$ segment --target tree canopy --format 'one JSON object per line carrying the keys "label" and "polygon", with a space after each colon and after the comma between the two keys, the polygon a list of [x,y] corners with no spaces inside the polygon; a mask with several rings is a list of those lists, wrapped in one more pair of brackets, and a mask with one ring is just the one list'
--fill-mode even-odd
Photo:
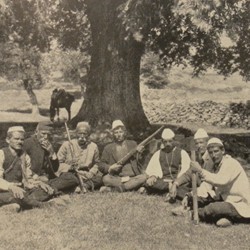
{"label": "tree canopy", "polygon": [[[139,88],[140,60],[145,51],[150,50],[158,54],[164,67],[170,68],[174,65],[191,65],[193,69],[193,74],[197,75],[205,71],[209,68],[214,68],[217,72],[226,76],[239,72],[245,80],[250,80],[250,2],[246,0],[104,0],[5,0],[0,0],[0,11],[3,17],[0,22],[1,34],[1,41],[14,41],[22,47],[29,46],[37,47],[41,51],[49,50],[51,41],[57,40],[62,48],[71,48],[90,53],[92,57],[88,77],[86,99],[76,120],[89,118],[92,124],[98,118],[110,120],[117,118],[124,118],[130,126],[140,123],[147,123],[142,111],[140,115],[138,110],[143,109],[140,100],[134,103],[134,99],[140,99]],[[128,107],[129,113],[122,107],[128,103],[133,106]],[[229,38],[230,43],[224,44],[223,37]],[[110,89],[114,92],[115,96],[109,93]],[[93,100],[94,93],[98,101]]]}
{"label": "tree canopy", "polygon": [[[170,67],[176,64],[191,65],[194,69],[194,76],[211,67],[215,68],[220,74],[227,76],[238,71],[247,81],[250,77],[249,73],[250,47],[250,19],[249,15],[250,9],[250,5],[249,1],[243,0],[211,0],[207,1],[191,0],[171,0],[167,1],[163,0],[125,0],[119,2],[116,13],[120,22],[113,25],[121,25],[121,30],[125,29],[126,33],[121,34],[125,40],[131,35],[137,41],[147,45],[147,49],[151,50],[158,54],[162,60],[163,66]],[[86,18],[86,7],[85,3],[91,5],[91,1],[85,0],[63,0],[58,6],[58,26],[60,29],[60,42],[66,47],[70,47],[75,48],[82,45],[87,40],[89,46],[89,24]],[[222,43],[221,39],[224,35],[228,37],[233,41],[230,45],[226,46]]]}

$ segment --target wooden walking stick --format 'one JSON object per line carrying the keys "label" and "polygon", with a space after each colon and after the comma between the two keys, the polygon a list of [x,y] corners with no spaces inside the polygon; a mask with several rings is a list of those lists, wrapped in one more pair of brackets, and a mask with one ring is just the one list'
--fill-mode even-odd
{"label": "wooden walking stick", "polygon": [[[67,124],[66,122],[64,123],[67,135],[68,140],[70,144],[70,150],[72,159],[76,158],[75,157],[75,155],[73,147],[71,140],[70,135]],[[77,166],[73,166],[74,171],[79,181],[79,185],[82,192],[83,193],[85,193],[85,190],[83,181],[76,167]]]}
{"label": "wooden walking stick", "polygon": [[[192,173],[192,185],[193,201],[193,221],[195,225],[197,225],[199,224],[198,207],[197,189],[197,175],[196,173]],[[192,150],[191,153],[191,160],[194,161],[196,160],[196,155],[194,150]]]}

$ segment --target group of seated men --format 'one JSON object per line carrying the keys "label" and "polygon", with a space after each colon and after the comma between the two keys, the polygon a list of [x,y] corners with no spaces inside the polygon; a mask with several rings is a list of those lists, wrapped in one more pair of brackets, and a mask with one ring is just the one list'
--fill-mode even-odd
{"label": "group of seated men", "polygon": [[177,199],[182,200],[182,206],[173,209],[172,214],[177,215],[184,215],[192,211],[192,174],[196,173],[198,177],[198,213],[200,220],[208,222],[215,222],[217,226],[228,226],[236,222],[250,222],[250,185],[246,174],[239,162],[225,153],[225,149],[221,140],[217,138],[210,138],[204,129],[200,129],[195,133],[194,138],[196,149],[196,159],[191,161],[188,153],[176,145],[174,132],[167,128],[162,131],[160,148],[153,154],[145,169],[138,163],[138,157],[132,156],[122,165],[120,160],[132,150],[136,148],[139,155],[145,148],[137,145],[136,141],[126,139],[126,129],[122,121],[116,119],[112,124],[113,142],[106,145],[100,158],[97,145],[89,140],[91,128],[87,122],[78,122],[76,129],[76,139],[64,142],[56,153],[51,143],[52,127],[42,122],[38,124],[34,135],[26,140],[24,128],[20,126],[10,127],[7,132],[6,142],[8,146],[0,150],[0,206],[14,204],[19,211],[36,207],[43,207],[56,197],[65,197],[61,194],[80,191],[84,193],[98,189],[102,192],[124,192],[137,190],[141,193],[166,193],[169,202],[173,203]]}

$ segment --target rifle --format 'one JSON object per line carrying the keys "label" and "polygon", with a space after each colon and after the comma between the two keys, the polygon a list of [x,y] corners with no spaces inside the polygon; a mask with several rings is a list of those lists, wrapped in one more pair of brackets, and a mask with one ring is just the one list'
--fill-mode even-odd
{"label": "rifle", "polygon": [[[194,214],[193,221],[195,225],[198,225],[199,223],[198,209],[198,205],[197,188],[197,177],[196,173],[192,173],[192,184],[193,200],[193,210]],[[192,150],[191,153],[191,160],[194,161],[196,160],[196,156],[195,151]]]}
{"label": "rifle", "polygon": [[[74,151],[70,136],[67,124],[68,123],[64,122],[67,135],[68,140],[70,145],[70,150],[72,159],[76,158],[75,157]],[[78,171],[75,167],[74,165],[73,168],[73,169],[79,181],[79,185],[82,192],[83,194],[85,190],[84,186],[83,181]]]}
{"label": "rifle", "polygon": [[139,146],[144,146],[148,144],[153,138],[156,135],[165,127],[163,126],[162,126],[151,135],[144,140],[139,144],[138,145],[136,148],[133,149],[121,159],[117,162],[117,164],[122,165],[124,165],[137,151],[137,147]]}

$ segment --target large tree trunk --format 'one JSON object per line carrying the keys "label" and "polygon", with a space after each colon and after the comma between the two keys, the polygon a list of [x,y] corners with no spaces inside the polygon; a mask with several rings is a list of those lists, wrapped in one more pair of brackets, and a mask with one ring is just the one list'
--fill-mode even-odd
{"label": "large tree trunk", "polygon": [[127,1],[122,0],[87,0],[87,13],[91,26],[93,47],[91,53],[91,62],[86,91],[85,100],[77,116],[72,119],[71,125],[75,126],[78,121],[87,120],[93,125],[96,125],[98,121],[106,121],[110,122],[115,119],[121,119],[130,131],[141,130],[146,128],[149,124],[142,107],[140,95],[139,79],[140,73],[140,63],[144,48],[144,44],[136,41],[133,37],[126,34],[121,25],[122,21],[118,17],[117,7]]}

